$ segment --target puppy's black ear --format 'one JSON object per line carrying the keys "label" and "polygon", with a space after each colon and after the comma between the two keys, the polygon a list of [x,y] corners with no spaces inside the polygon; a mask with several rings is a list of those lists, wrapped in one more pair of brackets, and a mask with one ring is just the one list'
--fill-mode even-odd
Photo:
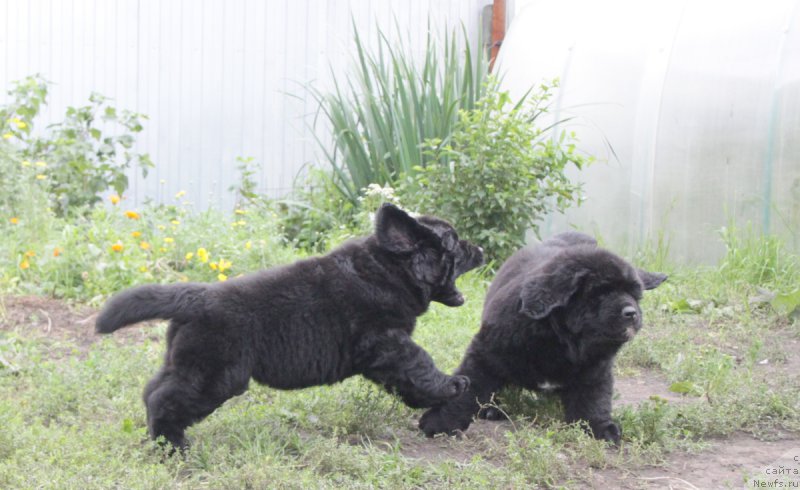
{"label": "puppy's black ear", "polygon": [[520,312],[536,320],[547,317],[555,308],[566,305],[571,297],[576,293],[583,279],[589,273],[585,268],[578,269],[564,265],[559,267],[552,273],[535,275],[524,283],[520,295],[521,303]]}
{"label": "puppy's black ear", "polygon": [[416,244],[427,236],[425,228],[415,219],[399,208],[389,203],[384,203],[378,210],[375,220],[375,232],[379,245],[383,248],[391,252],[400,254],[412,252],[416,248]]}
{"label": "puppy's black ear", "polygon": [[669,277],[665,274],[661,273],[653,273],[645,271],[641,269],[637,269],[637,273],[639,277],[643,284],[643,288],[646,290],[654,289],[655,288],[665,281]]}
{"label": "puppy's black ear", "polygon": [[458,245],[458,239],[455,231],[449,230],[445,232],[441,238],[441,243],[444,248],[449,251],[454,251]]}

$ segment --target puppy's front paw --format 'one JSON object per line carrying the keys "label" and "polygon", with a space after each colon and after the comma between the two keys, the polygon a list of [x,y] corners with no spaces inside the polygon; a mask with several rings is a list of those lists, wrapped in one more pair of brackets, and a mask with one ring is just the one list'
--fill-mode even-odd
{"label": "puppy's front paw", "polygon": [[618,424],[614,422],[608,422],[597,431],[595,433],[595,438],[605,440],[611,442],[618,447],[621,437],[621,430]]}
{"label": "puppy's front paw", "polygon": [[455,435],[459,431],[465,431],[470,425],[471,417],[465,420],[459,420],[459,417],[454,417],[449,414],[445,414],[440,407],[430,409],[423,414],[418,423],[419,428],[424,432],[427,437],[432,437],[437,434]]}
{"label": "puppy's front paw", "polygon": [[459,375],[450,376],[446,382],[442,391],[443,398],[448,399],[458,397],[468,389],[470,385],[470,380],[467,376]]}

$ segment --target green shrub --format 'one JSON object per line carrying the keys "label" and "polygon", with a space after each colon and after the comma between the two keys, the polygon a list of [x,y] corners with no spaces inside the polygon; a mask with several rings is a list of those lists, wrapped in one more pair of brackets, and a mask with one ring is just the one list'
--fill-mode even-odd
{"label": "green shrub", "polygon": [[313,252],[320,252],[328,248],[332,233],[348,228],[347,224],[355,214],[356,209],[353,203],[343,197],[336,186],[331,175],[320,169],[313,169],[306,177],[302,185],[295,185],[292,197],[278,201],[280,212],[282,228],[287,240],[300,249]]}
{"label": "green shrub", "polygon": [[557,135],[537,125],[539,117],[547,111],[547,103],[557,82],[542,84],[537,92],[532,92],[513,106],[509,94],[498,89],[497,80],[489,79],[485,94],[473,110],[462,110],[450,140],[429,139],[428,165],[419,168],[405,181],[401,196],[419,211],[438,215],[451,220],[463,237],[481,245],[485,249],[489,260],[501,261],[525,243],[526,231],[531,230],[538,233],[538,221],[553,210],[562,210],[579,200],[579,186],[571,183],[564,173],[569,164],[581,169],[590,161],[575,150],[575,134],[563,132]]}
{"label": "green shrub", "polygon": [[354,72],[343,80],[334,79],[334,90],[330,93],[312,92],[319,103],[323,118],[333,131],[334,149],[330,149],[327,141],[319,143],[333,170],[332,182],[337,192],[355,208],[362,192],[369,184],[393,185],[405,174],[412,174],[423,162],[424,141],[432,138],[448,139],[457,121],[459,109],[472,109],[482,95],[488,64],[483,50],[471,50],[465,31],[459,39],[455,31],[446,38],[443,47],[429,34],[425,48],[425,57],[421,66],[414,61],[409,48],[401,43],[393,46],[383,32],[379,32],[376,51],[369,51],[354,28],[357,62]]}
{"label": "green shrub", "polygon": [[[147,155],[134,152],[135,134],[142,130],[141,120],[146,116],[124,110],[118,111],[106,97],[96,93],[90,94],[89,105],[78,107],[68,107],[63,121],[50,125],[40,135],[32,132],[36,118],[47,101],[47,82],[35,75],[15,83],[9,94],[11,102],[0,108],[3,139],[15,146],[21,158],[39,167],[38,177],[46,183],[53,211],[62,216],[71,210],[86,210],[101,201],[101,194],[111,188],[120,196],[128,187],[127,169],[135,162],[145,175],[153,165]],[[103,130],[114,135],[104,135]]]}

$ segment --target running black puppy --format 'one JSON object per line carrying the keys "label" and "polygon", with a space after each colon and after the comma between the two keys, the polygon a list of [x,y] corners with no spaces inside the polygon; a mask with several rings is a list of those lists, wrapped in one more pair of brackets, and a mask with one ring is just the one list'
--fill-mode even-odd
{"label": "running black puppy", "polygon": [[348,242],[327,255],[216,284],[147,285],[127,290],[110,299],[97,318],[96,331],[107,334],[127,325],[153,318],[170,319],[165,364],[144,390],[149,432],[153,439],[162,436],[176,448],[186,448],[184,429],[210,414],[226,400],[245,391],[251,377],[259,383],[282,389],[294,389],[337,382],[358,373],[398,394],[411,408],[430,407],[459,395],[470,385],[467,376],[447,376],[436,368],[430,356],[410,339],[417,317],[424,313],[432,300],[454,307],[465,302],[455,285],[456,277],[483,263],[482,249],[460,239],[449,223],[429,216],[415,219],[396,207],[385,203],[375,217],[375,234]]}
{"label": "running black puppy", "polygon": [[497,409],[480,407],[490,402],[492,394],[509,384],[533,390],[554,389],[560,394],[568,422],[586,421],[596,438],[619,443],[620,428],[611,418],[611,402],[613,391],[612,365],[615,354],[624,343],[632,339],[641,327],[641,313],[639,305],[643,290],[655,288],[666,279],[666,275],[638,270],[616,255],[599,248],[592,237],[576,232],[567,232],[556,236],[538,246],[519,250],[501,267],[486,296],[481,328],[472,341],[456,374],[470,377],[470,386],[462,395],[423,414],[418,426],[429,436],[466,430],[475,414],[494,420],[503,416]]}

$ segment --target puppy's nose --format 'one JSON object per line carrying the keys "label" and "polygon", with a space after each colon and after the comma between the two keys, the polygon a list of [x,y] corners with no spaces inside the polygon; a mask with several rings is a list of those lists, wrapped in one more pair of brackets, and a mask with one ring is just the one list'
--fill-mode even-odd
{"label": "puppy's nose", "polygon": [[633,306],[628,305],[623,308],[622,313],[622,314],[625,318],[632,319],[636,317],[638,313],[636,308]]}

